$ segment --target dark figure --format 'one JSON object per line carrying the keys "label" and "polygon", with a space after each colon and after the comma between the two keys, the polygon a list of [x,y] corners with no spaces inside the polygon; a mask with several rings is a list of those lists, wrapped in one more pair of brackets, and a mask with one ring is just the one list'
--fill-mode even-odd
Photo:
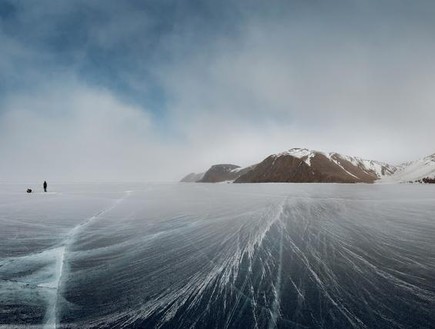
{"label": "dark figure", "polygon": [[45,180],[43,184],[44,192],[47,192],[47,183]]}
{"label": "dark figure", "polygon": [[32,189],[28,188],[27,191],[27,193],[32,193]]}

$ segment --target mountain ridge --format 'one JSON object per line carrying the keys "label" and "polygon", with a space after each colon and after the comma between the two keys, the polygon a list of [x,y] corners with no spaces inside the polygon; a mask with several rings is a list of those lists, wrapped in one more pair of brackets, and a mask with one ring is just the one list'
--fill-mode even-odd
{"label": "mountain ridge", "polygon": [[408,182],[423,182],[423,180],[431,180],[435,179],[435,153],[428,156],[413,161],[407,162],[397,166],[397,170],[394,174],[389,177],[384,177],[379,181],[383,183]]}
{"label": "mountain ridge", "polygon": [[[335,152],[325,152],[301,148],[292,148],[286,151],[270,155],[257,164],[243,168],[236,165],[222,164],[213,166],[207,171],[195,182],[214,182],[231,181],[235,183],[256,183],[279,182],[308,183],[391,183],[414,182],[432,182],[435,178],[435,154],[396,166],[387,163],[374,160],[369,160],[353,156],[345,155]],[[186,181],[189,175],[181,180]]]}

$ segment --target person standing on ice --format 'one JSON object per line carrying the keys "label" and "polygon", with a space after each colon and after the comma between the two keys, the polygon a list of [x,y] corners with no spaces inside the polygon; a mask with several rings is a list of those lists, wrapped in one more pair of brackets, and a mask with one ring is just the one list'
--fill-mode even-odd
{"label": "person standing on ice", "polygon": [[45,180],[43,184],[44,192],[47,192],[47,183]]}

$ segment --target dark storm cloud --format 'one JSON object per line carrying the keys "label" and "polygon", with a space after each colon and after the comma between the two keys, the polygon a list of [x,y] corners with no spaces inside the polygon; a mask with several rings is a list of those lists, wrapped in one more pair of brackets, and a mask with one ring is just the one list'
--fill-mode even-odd
{"label": "dark storm cloud", "polygon": [[[2,37],[17,43],[28,50],[46,55],[45,60],[37,62],[38,58],[18,60],[16,66],[24,65],[43,70],[64,70],[71,71],[94,84],[100,84],[121,95],[126,94],[136,101],[146,102],[159,97],[159,93],[163,93],[153,75],[154,68],[158,65],[173,60],[182,54],[190,53],[195,44],[207,42],[214,36],[230,28],[230,17],[221,6],[215,6],[211,3],[196,1],[187,2],[169,1],[130,1],[126,2],[112,1],[75,1],[69,2],[41,1],[33,2],[3,2]],[[176,50],[171,40],[181,36],[190,43],[178,44]],[[219,19],[221,15],[226,18],[225,22]]]}
{"label": "dark storm cloud", "polygon": [[[432,123],[435,118],[435,67],[432,60],[435,56],[435,4],[430,1],[221,1],[0,1],[0,96],[1,180],[52,174],[63,179],[174,179],[188,171],[201,169],[216,162],[252,163],[271,153],[297,146],[304,146],[327,151],[335,151],[392,162],[408,160],[434,152]],[[70,165],[78,159],[82,162],[80,166]],[[30,156],[32,165],[25,164]]]}

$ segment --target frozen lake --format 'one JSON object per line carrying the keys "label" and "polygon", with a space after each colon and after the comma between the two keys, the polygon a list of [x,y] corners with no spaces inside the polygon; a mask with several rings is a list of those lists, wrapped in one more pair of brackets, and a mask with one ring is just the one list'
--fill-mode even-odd
{"label": "frozen lake", "polygon": [[383,328],[435,328],[435,186],[417,185],[265,184],[81,184],[49,185],[50,193],[25,194],[26,186],[2,184],[0,195],[0,328],[30,327],[41,328]]}

